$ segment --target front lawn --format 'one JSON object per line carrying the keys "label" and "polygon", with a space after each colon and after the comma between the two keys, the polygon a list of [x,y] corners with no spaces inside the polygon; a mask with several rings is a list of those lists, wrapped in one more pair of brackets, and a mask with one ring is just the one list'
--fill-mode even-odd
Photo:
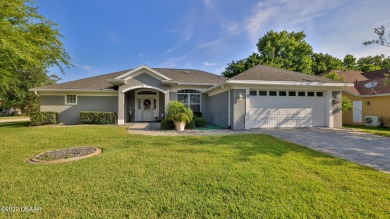
{"label": "front lawn", "polygon": [[[230,218],[368,218],[385,218],[389,216],[390,208],[390,176],[366,167],[333,157],[265,135],[255,135],[159,137],[128,135],[125,127],[111,126],[25,127],[26,123],[1,123],[0,128],[0,206],[37,206],[43,209],[35,213],[18,212],[8,213],[0,211],[0,217],[31,218],[153,218],[158,217],[179,218],[207,218],[211,217]],[[102,155],[74,162],[50,165],[35,165],[24,162],[27,158],[44,151],[75,146],[95,146],[103,149]]]}
{"label": "front lawn", "polygon": [[383,136],[390,137],[390,128],[384,127],[369,127],[365,126],[351,125],[343,125],[344,128],[351,129],[357,131],[359,131],[371,134]]}

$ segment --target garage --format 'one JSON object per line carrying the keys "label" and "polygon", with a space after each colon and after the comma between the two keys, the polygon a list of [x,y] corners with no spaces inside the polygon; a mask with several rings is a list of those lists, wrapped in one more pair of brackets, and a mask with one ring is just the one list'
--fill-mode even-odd
{"label": "garage", "polygon": [[264,128],[287,127],[320,127],[325,126],[325,100],[323,91],[290,91],[282,90],[284,91],[274,90],[250,90],[250,128]]}

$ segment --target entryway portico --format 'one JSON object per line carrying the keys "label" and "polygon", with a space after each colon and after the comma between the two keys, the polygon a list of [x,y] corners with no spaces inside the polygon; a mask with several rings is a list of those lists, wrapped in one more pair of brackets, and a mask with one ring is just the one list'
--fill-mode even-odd
{"label": "entryway portico", "polygon": [[141,66],[140,68],[134,69],[115,78],[109,82],[117,86],[118,86],[118,124],[123,124],[129,122],[153,121],[163,113],[165,109],[165,106],[169,99],[169,87],[163,84],[162,82],[170,79],[156,71],[145,66]]}

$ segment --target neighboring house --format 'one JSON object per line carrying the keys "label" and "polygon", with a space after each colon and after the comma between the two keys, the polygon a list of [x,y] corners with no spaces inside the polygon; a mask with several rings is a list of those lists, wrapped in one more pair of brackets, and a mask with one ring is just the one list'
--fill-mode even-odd
{"label": "neighboring house", "polygon": [[328,79],[306,74],[258,65],[230,79],[213,74],[198,70],[180,69],[152,68],[141,66],[137,68],[83,79],[64,83],[31,89],[40,95],[40,111],[59,111],[59,122],[66,124],[79,124],[79,111],[100,111],[117,112],[119,125],[127,122],[154,121],[164,110],[168,102],[175,100],[181,101],[195,112],[201,112],[209,124],[237,130],[267,127],[341,127],[341,90],[352,84],[336,82]]}
{"label": "neighboring house", "polygon": [[353,109],[343,113],[343,124],[361,125],[365,125],[365,116],[380,116],[384,127],[390,127],[390,85],[385,85],[385,74],[390,74],[387,70],[378,70],[376,71],[362,73],[358,72],[352,72],[351,74],[343,72],[343,74],[347,74],[345,82],[354,82],[354,86],[345,88],[343,95],[352,101],[353,105]]}

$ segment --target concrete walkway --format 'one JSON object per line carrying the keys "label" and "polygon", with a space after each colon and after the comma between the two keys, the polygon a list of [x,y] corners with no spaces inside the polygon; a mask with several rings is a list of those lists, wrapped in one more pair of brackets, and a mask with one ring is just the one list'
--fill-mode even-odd
{"label": "concrete walkway", "polygon": [[29,121],[30,121],[30,118],[18,118],[16,119],[10,119],[0,120],[0,123],[5,123],[14,122]]}
{"label": "concrete walkway", "polygon": [[354,162],[364,165],[369,166],[387,173],[390,173],[390,138],[354,131],[342,129],[312,128],[291,129],[286,128],[282,129],[260,129],[252,130],[252,132],[262,134],[268,134],[297,144],[306,146],[315,150],[329,154]]}

